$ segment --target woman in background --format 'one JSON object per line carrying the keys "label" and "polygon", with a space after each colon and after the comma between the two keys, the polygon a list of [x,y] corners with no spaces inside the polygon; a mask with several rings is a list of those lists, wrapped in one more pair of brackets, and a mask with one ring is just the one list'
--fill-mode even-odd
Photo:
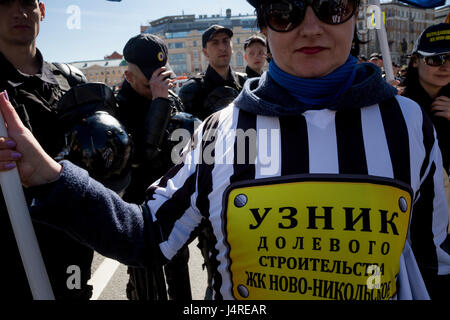
{"label": "woman in background", "polygon": [[[449,184],[450,160],[450,63],[450,41],[445,37],[439,39],[432,34],[443,32],[450,32],[450,24],[442,23],[431,26],[424,30],[416,42],[408,67],[407,74],[405,80],[405,89],[403,95],[413,100],[418,103],[430,118],[435,128],[443,159],[444,175],[444,182],[447,198],[447,202],[450,203],[450,188]],[[449,283],[447,275],[447,281],[445,282],[439,280],[427,282],[432,286],[430,293],[439,292],[448,292],[448,288],[443,287],[443,283]],[[424,278],[429,278],[425,272]],[[450,233],[450,224],[448,230]]]}

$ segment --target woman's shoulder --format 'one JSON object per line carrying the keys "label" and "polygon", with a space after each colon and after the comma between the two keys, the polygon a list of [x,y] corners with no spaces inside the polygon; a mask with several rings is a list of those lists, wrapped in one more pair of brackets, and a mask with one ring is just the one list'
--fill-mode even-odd
{"label": "woman's shoulder", "polygon": [[410,111],[415,112],[421,112],[421,108],[419,104],[415,101],[408,97],[400,95],[396,95],[395,97],[398,103],[402,106],[403,106],[413,109]]}
{"label": "woman's shoulder", "polygon": [[423,114],[423,110],[421,106],[415,101],[410,98],[400,95],[396,95],[395,98],[397,101],[403,113],[404,117],[406,117],[414,119]]}
{"label": "woman's shoulder", "polygon": [[[432,123],[430,118],[419,104],[413,100],[405,96],[397,95],[396,99],[399,105],[406,123],[410,128],[417,130],[421,132],[426,128],[433,128]],[[411,133],[415,130],[410,130]]]}

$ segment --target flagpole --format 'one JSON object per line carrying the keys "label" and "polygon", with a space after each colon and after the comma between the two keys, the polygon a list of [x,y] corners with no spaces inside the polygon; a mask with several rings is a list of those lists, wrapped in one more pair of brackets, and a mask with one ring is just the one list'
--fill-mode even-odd
{"label": "flagpole", "polygon": [[[385,74],[387,83],[395,80],[392,65],[392,61],[389,47],[388,43],[386,29],[382,13],[380,21],[376,21],[376,25],[381,27],[376,29],[377,35],[379,42],[380,47],[383,60]],[[380,12],[382,12],[381,7],[380,0],[372,0],[374,5],[378,6],[380,8]]]}
{"label": "flagpole", "polygon": [[[54,300],[54,296],[52,290],[37,240],[29,213],[17,167],[12,170],[4,172],[0,172],[0,183],[15,237],[31,291],[34,300]],[[0,136],[4,137],[8,136],[2,115],[0,111]]]}

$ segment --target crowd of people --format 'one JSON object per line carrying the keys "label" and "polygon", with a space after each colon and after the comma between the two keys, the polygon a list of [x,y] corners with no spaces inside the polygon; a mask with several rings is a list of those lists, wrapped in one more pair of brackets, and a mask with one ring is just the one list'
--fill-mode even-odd
{"label": "crowd of people", "polygon": [[[204,299],[347,299],[368,300],[391,299],[448,299],[450,288],[449,186],[450,160],[450,40],[431,35],[450,33],[450,25],[443,23],[426,28],[417,40],[407,67],[393,65],[397,82],[394,86],[384,81],[382,54],[374,53],[368,58],[352,54],[359,0],[338,1],[346,10],[322,10],[318,5],[287,0],[247,0],[255,9],[260,33],[245,40],[246,73],[235,72],[231,66],[233,30],[213,24],[202,35],[203,52],[209,63],[207,70],[185,81],[178,94],[173,91],[174,75],[170,67],[167,47],[159,37],[142,33],[126,42],[123,52],[128,65],[123,83],[117,95],[103,84],[89,84],[81,72],[69,65],[46,62],[36,45],[40,22],[45,18],[45,3],[37,0],[0,0],[0,105],[10,137],[0,137],[0,172],[18,168],[52,287],[57,299],[90,299],[93,289],[88,283],[94,250],[129,266],[128,298],[135,300],[191,300],[188,244],[197,237],[209,278]],[[13,299],[29,299],[31,295],[5,207],[2,199],[0,232],[9,264],[2,264],[0,271],[8,275],[6,286]],[[67,267],[77,265],[82,271],[81,286],[67,287]],[[191,139],[176,153],[182,161],[174,162],[174,152],[179,142],[171,136],[178,128],[188,132]],[[367,279],[374,267],[380,269],[378,287],[369,288]],[[29,28],[15,28],[20,23],[34,26]]]}
{"label": "crowd of people", "polygon": [[[394,62],[393,61],[392,67],[394,78],[399,83],[395,86],[399,89],[399,94],[402,94],[405,87],[404,81],[405,82],[408,66],[404,64],[405,65],[400,65]],[[382,56],[380,53],[375,52],[370,55],[369,60],[368,60],[365,55],[357,55],[358,63],[365,63],[369,62],[374,64],[381,68],[384,77],[384,64]]]}

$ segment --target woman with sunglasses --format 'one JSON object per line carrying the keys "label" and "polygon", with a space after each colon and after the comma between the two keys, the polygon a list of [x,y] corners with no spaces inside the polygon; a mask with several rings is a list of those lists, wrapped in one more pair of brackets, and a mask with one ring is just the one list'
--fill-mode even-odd
{"label": "woman with sunglasses", "polygon": [[[266,0],[248,0],[256,9],[259,25],[266,36],[273,57],[268,71],[259,78],[248,79],[240,96],[229,106],[206,119],[182,154],[182,161],[148,189],[148,201],[140,207],[128,204],[69,162],[57,163],[43,153],[33,138],[23,127],[1,93],[0,104],[8,126],[10,138],[0,142],[0,171],[17,164],[24,186],[35,186],[36,198],[31,211],[35,218],[65,229],[103,254],[126,263],[138,265],[144,261],[167,262],[205,227],[208,231],[210,243],[209,251],[210,289],[213,299],[329,299],[337,300],[425,299],[429,296],[421,275],[421,270],[442,274],[450,273],[450,255],[444,250],[448,220],[442,177],[440,152],[430,123],[416,103],[397,94],[397,90],[385,82],[378,67],[367,63],[356,65],[356,58],[350,55],[355,28],[358,2],[354,0],[310,0],[306,1]],[[12,149],[23,155],[18,163],[10,157]],[[60,208],[58,217],[48,215],[48,207]],[[6,144],[11,139],[16,142],[15,148]]]}
{"label": "woman with sunglasses", "polygon": [[[403,95],[413,100],[419,104],[432,121],[436,131],[443,160],[444,172],[444,183],[447,196],[447,201],[450,205],[450,188],[448,175],[450,174],[450,38],[445,35],[450,35],[450,24],[444,23],[431,26],[424,30],[417,40],[410,59],[405,80],[405,89]],[[432,293],[441,290],[441,291],[449,289],[441,286],[446,282],[439,281],[439,277],[433,284],[434,288],[429,291]],[[448,230],[450,233],[450,224]]]}
{"label": "woman with sunglasses", "polygon": [[424,31],[418,39],[410,59],[405,80],[405,86],[404,95],[418,103],[430,117],[435,127],[439,141],[439,145],[443,156],[444,167],[449,174],[450,170],[450,38],[445,38],[438,40],[429,35],[436,33],[446,33],[450,34],[450,24],[442,23],[440,24],[431,26]]}

